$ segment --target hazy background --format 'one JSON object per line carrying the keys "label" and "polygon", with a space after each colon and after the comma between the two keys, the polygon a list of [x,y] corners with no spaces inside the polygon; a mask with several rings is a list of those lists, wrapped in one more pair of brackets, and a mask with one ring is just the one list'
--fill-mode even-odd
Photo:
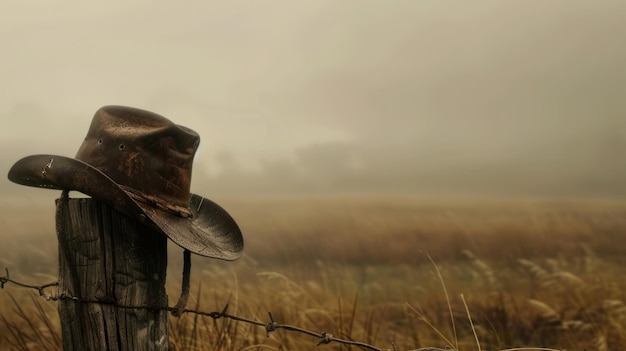
{"label": "hazy background", "polygon": [[[616,197],[626,195],[626,1],[358,1],[190,1],[186,2],[114,1],[99,3],[72,1],[5,1],[0,7],[0,119],[0,170],[5,174],[13,163],[27,154],[46,153],[73,156],[85,135],[94,112],[103,105],[122,104],[152,110],[197,131],[203,140],[194,167],[193,191],[208,196],[362,193],[414,194],[418,195]],[[1,176],[0,198],[54,196],[58,193],[14,185]]]}

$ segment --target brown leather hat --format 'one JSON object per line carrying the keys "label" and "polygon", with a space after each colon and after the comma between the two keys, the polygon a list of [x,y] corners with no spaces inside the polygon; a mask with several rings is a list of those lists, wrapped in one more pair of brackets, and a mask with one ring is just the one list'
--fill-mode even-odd
{"label": "brown leather hat", "polygon": [[143,110],[120,106],[105,106],[96,112],[86,137],[75,158],[52,155],[36,155],[25,157],[14,164],[8,173],[9,180],[23,185],[63,190],[76,190],[108,204],[119,211],[161,231],[178,245],[199,255],[234,261],[239,257],[243,248],[243,239],[239,228],[230,215],[214,202],[190,192],[190,188],[193,159],[199,143],[199,135],[190,129],[175,124],[163,116]]}

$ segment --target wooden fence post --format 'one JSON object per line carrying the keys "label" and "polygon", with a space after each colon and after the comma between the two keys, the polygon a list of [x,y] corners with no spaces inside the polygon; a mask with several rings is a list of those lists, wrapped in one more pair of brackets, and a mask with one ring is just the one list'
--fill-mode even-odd
{"label": "wooden fence post", "polygon": [[[168,330],[168,312],[162,308],[168,304],[165,286],[167,259],[167,239],[164,235],[138,223],[131,218],[94,199],[88,198],[68,199],[65,191],[57,203],[57,232],[59,244],[59,292],[61,296],[76,297],[83,302],[67,298],[60,299],[59,306],[64,350],[168,350],[169,345]],[[121,306],[145,306],[145,308],[130,308]],[[98,300],[105,303],[93,303]]]}

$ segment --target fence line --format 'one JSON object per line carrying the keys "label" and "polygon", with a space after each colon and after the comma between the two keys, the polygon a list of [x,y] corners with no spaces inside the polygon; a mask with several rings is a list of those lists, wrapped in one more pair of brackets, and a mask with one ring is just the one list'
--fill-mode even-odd
{"label": "fence line", "polygon": [[[44,297],[47,301],[70,300],[80,303],[109,305],[113,305],[118,308],[131,309],[166,310],[176,316],[178,316],[182,313],[189,313],[203,316],[207,316],[215,320],[222,318],[229,319],[262,327],[264,327],[267,337],[271,332],[281,329],[288,331],[300,333],[314,337],[319,340],[317,346],[333,342],[362,348],[375,351],[383,351],[385,350],[366,343],[338,338],[329,333],[325,332],[320,333],[289,325],[277,323],[273,318],[271,312],[268,312],[270,322],[263,322],[229,314],[228,311],[228,304],[219,312],[209,312],[192,309],[181,309],[178,305],[174,307],[166,306],[132,306],[120,304],[110,297],[106,297],[99,299],[85,299],[64,294],[57,294],[55,295],[46,293],[46,289],[54,287],[58,287],[59,283],[55,282],[39,285],[26,284],[15,280],[10,277],[8,268],[5,268],[5,276],[0,277],[0,288],[4,290],[5,284],[10,283],[25,288],[37,290],[40,296]],[[416,349],[411,351],[447,351],[452,350],[430,347]],[[398,351],[395,343],[392,343],[393,350]]]}

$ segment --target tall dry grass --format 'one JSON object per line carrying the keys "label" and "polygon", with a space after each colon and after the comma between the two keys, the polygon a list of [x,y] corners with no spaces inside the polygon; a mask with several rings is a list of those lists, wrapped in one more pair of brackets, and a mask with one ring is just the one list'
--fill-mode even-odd
{"label": "tall dry grass", "polygon": [[[420,200],[408,198],[360,198],[256,199],[221,201],[238,220],[246,239],[246,255],[236,263],[193,258],[191,307],[206,311],[218,311],[229,303],[229,313],[268,322],[268,310],[276,321],[392,349],[392,341],[400,351],[425,346],[449,346],[463,350],[487,350],[500,350],[513,347],[546,347],[575,350],[614,350],[626,347],[625,283],[621,269],[626,248],[626,204],[617,202],[583,201],[488,200]],[[310,337],[279,330],[266,337],[263,328],[233,321],[187,314],[180,318],[171,317],[170,340],[172,350],[300,350],[313,348],[317,341]],[[13,277],[32,283],[45,283],[56,277],[56,241],[50,213],[25,215],[23,210],[12,208],[0,217],[5,231],[0,248],[1,263],[9,268]],[[55,304],[9,285],[0,294],[0,350],[60,350],[59,325]],[[182,256],[179,248],[170,246],[167,289],[171,297],[178,296]],[[330,344],[322,347],[332,350],[356,348]]]}

